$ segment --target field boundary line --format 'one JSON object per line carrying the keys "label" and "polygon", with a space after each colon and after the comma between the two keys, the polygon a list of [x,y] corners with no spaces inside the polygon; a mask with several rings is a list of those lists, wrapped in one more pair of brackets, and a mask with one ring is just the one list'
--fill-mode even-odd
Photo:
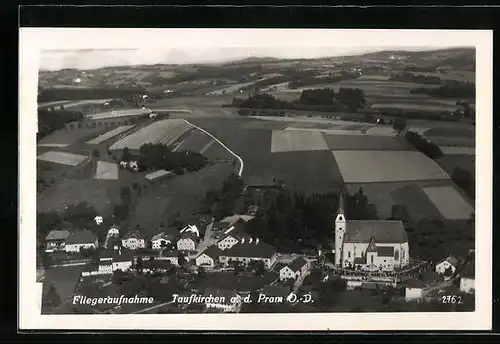
{"label": "field boundary line", "polygon": [[240,168],[238,174],[239,177],[241,177],[243,172],[244,164],[242,158],[235,153],[223,143],[213,135],[204,129],[201,128],[195,125],[184,119],[183,119],[186,123],[192,126],[208,135],[222,146],[231,154],[240,161]]}

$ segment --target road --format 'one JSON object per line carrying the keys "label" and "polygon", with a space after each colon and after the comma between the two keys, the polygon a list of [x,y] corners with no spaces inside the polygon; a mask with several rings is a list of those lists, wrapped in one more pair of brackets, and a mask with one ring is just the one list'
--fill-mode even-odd
{"label": "road", "polygon": [[187,124],[203,132],[209,136],[214,140],[220,144],[222,146],[231,154],[237,159],[238,159],[240,164],[240,168],[238,174],[239,177],[241,177],[243,172],[244,164],[242,158],[235,153],[223,143],[218,139],[210,133],[204,129],[201,128],[191,123],[185,119],[183,119]]}

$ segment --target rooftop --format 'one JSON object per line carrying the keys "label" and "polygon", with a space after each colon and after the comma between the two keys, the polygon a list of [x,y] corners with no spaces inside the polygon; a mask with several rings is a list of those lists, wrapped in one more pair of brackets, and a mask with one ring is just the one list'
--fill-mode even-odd
{"label": "rooftop", "polygon": [[218,247],[217,245],[213,245],[211,246],[210,246],[202,252],[199,256],[203,254],[205,254],[211,258],[214,259],[218,258],[222,253],[222,252]]}
{"label": "rooftop", "polygon": [[380,220],[369,221],[359,220],[348,220],[346,223],[346,232],[344,238],[344,242],[353,243],[369,243],[372,238],[378,243],[403,243],[408,241],[406,233],[402,221]]}
{"label": "rooftop", "polygon": [[394,247],[388,246],[378,246],[377,248],[378,252],[378,256],[385,257],[393,257],[394,255]]}
{"label": "rooftop", "polygon": [[475,264],[473,260],[472,262],[468,263],[462,271],[461,270],[460,276],[464,278],[468,278],[473,279],[475,278]]}
{"label": "rooftop", "polygon": [[143,239],[143,237],[139,231],[137,230],[131,230],[124,235],[122,239],[126,240],[127,239],[134,238],[139,239]]}
{"label": "rooftop", "polygon": [[446,261],[447,262],[451,264],[452,266],[457,267],[459,264],[459,260],[452,256],[448,256],[447,258],[439,262],[438,264],[440,264]]}
{"label": "rooftop", "polygon": [[413,279],[406,282],[405,281],[405,286],[408,288],[417,288],[421,289],[425,287],[426,284],[421,280],[417,279]]}
{"label": "rooftop", "polygon": [[54,230],[49,232],[45,239],[46,241],[57,240],[63,240],[67,239],[70,234],[70,231],[66,230]]}
{"label": "rooftop", "polygon": [[80,231],[75,231],[71,233],[70,234],[67,238],[66,241],[66,245],[77,244],[81,244],[94,243],[96,239],[95,235],[90,231],[86,230],[78,230]]}
{"label": "rooftop", "polygon": [[145,175],[145,179],[150,180],[150,181],[161,177],[166,176],[172,175],[175,174],[171,171],[162,170],[158,170],[149,174]]}
{"label": "rooftop", "polygon": [[288,266],[291,270],[295,272],[300,270],[303,266],[307,264],[307,261],[302,257],[298,257],[289,264]]}
{"label": "rooftop", "polygon": [[224,251],[220,256],[234,257],[257,258],[269,258],[276,253],[276,248],[273,246],[264,242],[260,242],[256,244],[254,243],[239,243],[235,245],[228,250]]}

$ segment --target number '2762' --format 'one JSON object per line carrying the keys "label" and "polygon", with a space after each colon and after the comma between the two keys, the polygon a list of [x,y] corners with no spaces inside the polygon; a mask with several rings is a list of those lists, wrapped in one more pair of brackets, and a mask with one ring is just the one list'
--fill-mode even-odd
{"label": "number '2762'", "polygon": [[444,304],[461,304],[463,303],[462,296],[456,295],[443,295],[445,296],[441,296],[441,302]]}

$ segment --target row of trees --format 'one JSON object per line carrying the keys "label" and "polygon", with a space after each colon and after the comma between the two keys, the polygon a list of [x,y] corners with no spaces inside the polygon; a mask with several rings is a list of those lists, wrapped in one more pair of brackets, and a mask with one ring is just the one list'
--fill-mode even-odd
{"label": "row of trees", "polygon": [[42,90],[38,95],[38,103],[44,102],[69,100],[105,99],[108,98],[121,98],[121,97],[140,93],[145,94],[147,90],[139,86],[138,87],[128,88],[50,88]]}
{"label": "row of trees", "polygon": [[204,199],[201,204],[201,211],[204,213],[210,213],[217,221],[233,214],[237,203],[242,194],[244,186],[243,182],[239,176],[233,173],[224,181],[220,190],[211,189],[207,191]]}
{"label": "row of trees", "polygon": [[339,74],[335,74],[334,76],[331,72],[328,76],[320,77],[312,73],[301,77],[294,77],[288,84],[288,88],[293,89],[310,85],[316,85],[329,84],[346,80],[356,79],[360,77],[360,73],[356,72],[343,71]]}
{"label": "row of trees", "polygon": [[432,159],[436,159],[441,158],[443,154],[439,146],[432,142],[424,138],[418,133],[412,131],[408,131],[405,136],[407,141],[411,144],[418,150]]}
{"label": "row of trees", "polygon": [[405,73],[401,73],[393,74],[390,76],[390,80],[397,81],[415,83],[422,84],[439,85],[443,84],[441,78],[437,76],[432,76],[419,74],[415,74],[406,72]]}
{"label": "row of trees", "polygon": [[475,179],[472,173],[466,170],[459,167],[456,167],[453,171],[451,177],[455,184],[464,190],[470,198],[470,199],[475,200]]}
{"label": "row of trees", "polygon": [[475,99],[475,92],[476,87],[474,83],[460,83],[458,84],[449,84],[441,86],[437,88],[427,88],[423,87],[411,89],[410,92],[412,94],[425,94],[437,98],[452,98],[471,99]]}
{"label": "row of trees", "polygon": [[[167,146],[161,143],[155,144],[148,143],[141,146],[139,152],[137,159],[138,166],[140,171],[145,171],[163,169],[173,171],[177,173],[182,173],[183,169],[190,171],[195,171],[204,167],[207,163],[207,158],[198,152],[188,151],[173,151]],[[127,162],[134,159],[129,149],[126,146],[123,150],[121,160]]]}
{"label": "row of trees", "polygon": [[53,108],[38,108],[38,128],[37,139],[40,139],[57,130],[63,129],[67,123],[75,121],[82,121],[84,117],[81,112],[69,111],[65,110],[62,104],[59,109]]}

